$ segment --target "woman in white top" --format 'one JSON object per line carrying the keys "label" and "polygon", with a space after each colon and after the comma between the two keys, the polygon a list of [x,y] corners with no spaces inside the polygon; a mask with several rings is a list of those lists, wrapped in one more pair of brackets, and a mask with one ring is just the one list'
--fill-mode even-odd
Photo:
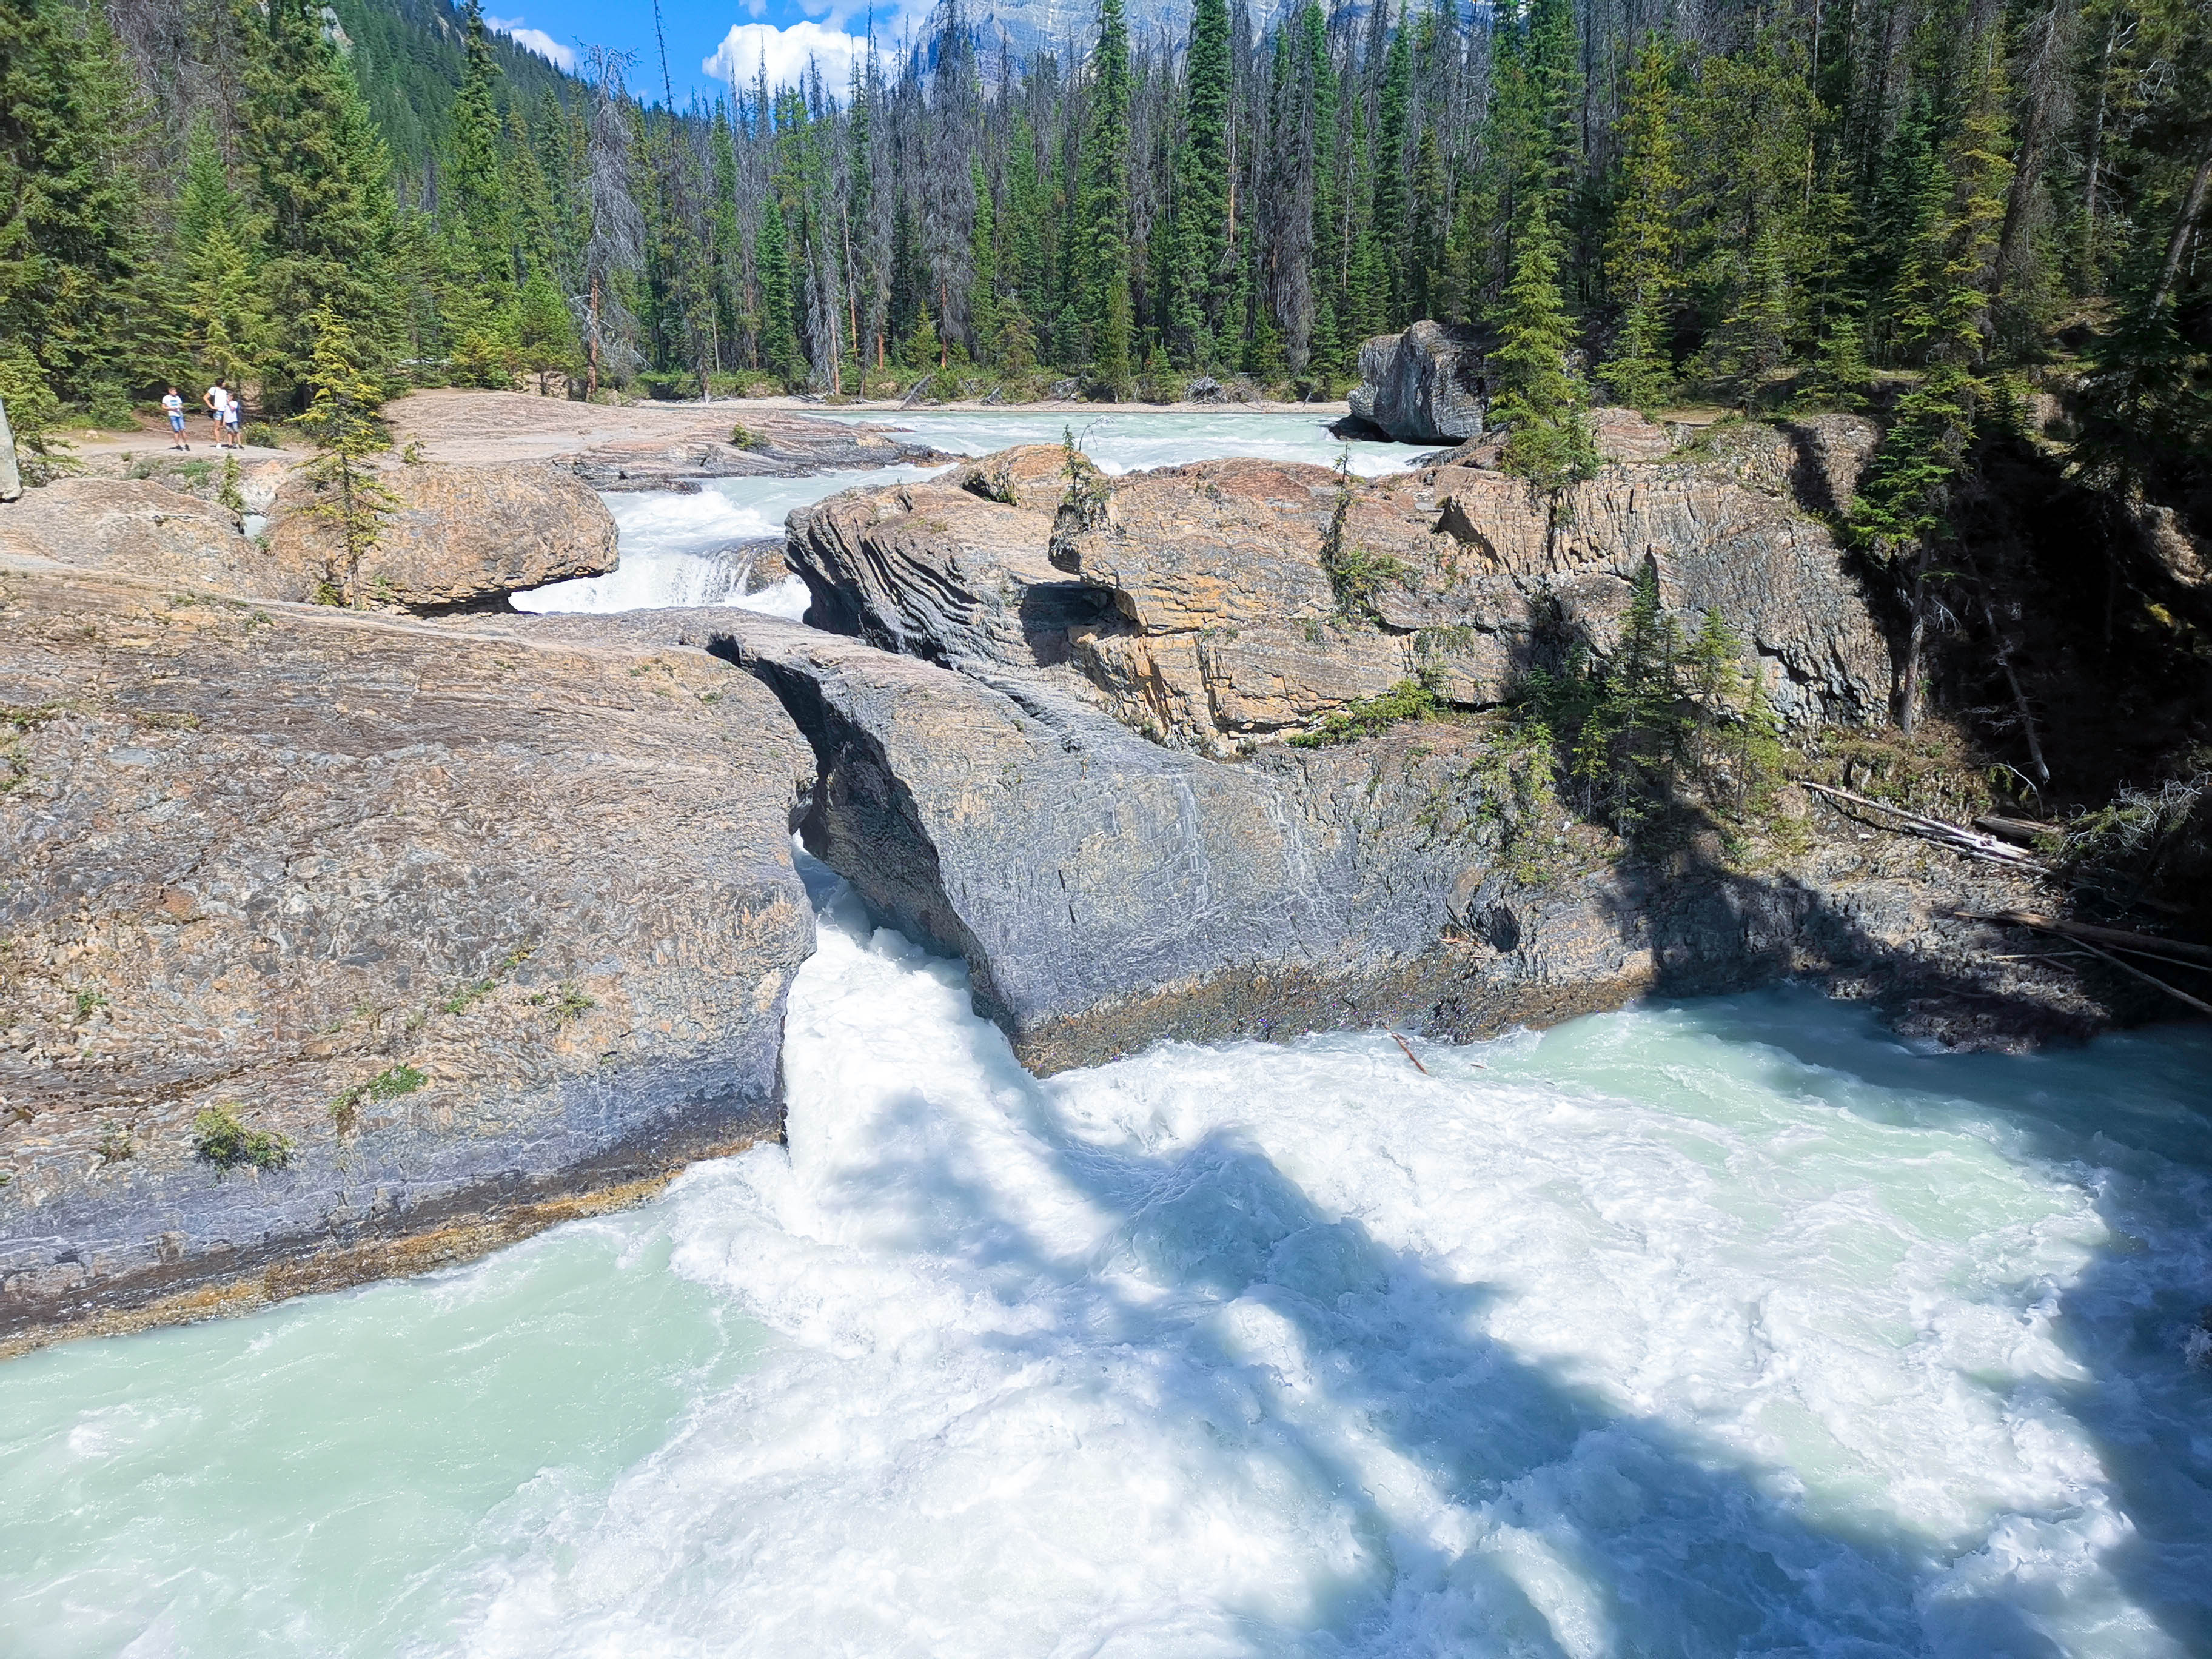
{"label": "woman in white top", "polygon": [[213,423],[215,441],[218,447],[222,446],[224,434],[224,411],[229,395],[219,381],[210,386],[203,395],[203,402]]}

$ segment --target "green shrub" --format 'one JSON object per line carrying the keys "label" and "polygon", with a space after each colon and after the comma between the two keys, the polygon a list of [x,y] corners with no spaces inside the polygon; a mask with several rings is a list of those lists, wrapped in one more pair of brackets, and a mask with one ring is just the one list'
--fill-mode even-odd
{"label": "green shrub", "polygon": [[732,446],[741,450],[757,451],[767,448],[769,441],[764,435],[755,431],[741,422],[732,426],[729,441]]}
{"label": "green shrub", "polygon": [[1409,568],[1393,556],[1377,554],[1348,542],[1346,532],[1350,506],[1353,497],[1348,447],[1340,455],[1338,484],[1330,526],[1325,537],[1320,560],[1331,581],[1340,617],[1380,622],[1374,601],[1382,587],[1405,580]]}
{"label": "green shrub", "polygon": [[295,1148],[291,1139],[273,1132],[246,1129],[231,1105],[220,1105],[200,1112],[194,1120],[193,1138],[196,1154],[223,1173],[245,1165],[264,1172],[283,1168],[292,1158]]}
{"label": "green shrub", "polygon": [[1435,717],[1440,706],[1433,690],[1417,679],[1401,680],[1376,697],[1354,702],[1328,714],[1316,727],[1290,738],[1292,746],[1316,748],[1376,735],[1400,721]]}
{"label": "green shrub", "polygon": [[285,437],[280,428],[268,422],[254,422],[245,424],[241,430],[240,440],[246,445],[257,447],[280,448],[284,447]]}
{"label": "green shrub", "polygon": [[1531,671],[1516,689],[1516,707],[1523,729],[1540,730],[1561,757],[1561,769],[1580,810],[1626,836],[1687,808],[1704,808],[1726,829],[1770,817],[1782,776],[1779,723],[1746,663],[1746,645],[1716,609],[1706,612],[1696,637],[1687,641],[1662,604],[1656,568],[1648,561],[1635,580],[1620,643],[1609,659],[1599,664],[1579,641],[1557,655],[1553,666]]}

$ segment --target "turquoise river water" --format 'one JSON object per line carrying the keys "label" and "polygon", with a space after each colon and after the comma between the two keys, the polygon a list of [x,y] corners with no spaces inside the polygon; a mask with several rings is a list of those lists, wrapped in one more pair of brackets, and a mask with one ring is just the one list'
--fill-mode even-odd
{"label": "turquoise river water", "polygon": [[[969,1009],[963,965],[873,925],[842,881],[803,860],[823,926],[789,1012],[787,1143],[693,1169],[653,1205],[562,1227],[478,1263],[202,1326],[64,1346],[0,1365],[0,1652],[11,1656],[975,1656],[977,1659],[1230,1659],[1230,1656],[2183,1656],[2212,1651],[2212,1343],[2196,1322],[2212,1294],[2212,1033],[2154,1030],[2032,1057],[1942,1055],[1900,1044],[1860,1010],[1797,991],[1637,1008],[1467,1048],[1419,1044],[1425,1076],[1381,1032],[1152,1052],[1040,1083]],[[834,479],[616,499],[634,603],[699,602],[690,568]],[[1132,421],[1106,459],[1130,466],[1235,447],[1334,459],[1313,423],[1223,416]],[[985,449],[1030,434],[1018,417],[941,417],[927,428],[942,447]],[[622,574],[547,600],[615,609]]]}

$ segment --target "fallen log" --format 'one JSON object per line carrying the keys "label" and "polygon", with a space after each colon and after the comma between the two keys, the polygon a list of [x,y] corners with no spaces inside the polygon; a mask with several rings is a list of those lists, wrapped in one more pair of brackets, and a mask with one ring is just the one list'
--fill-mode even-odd
{"label": "fallen log", "polygon": [[1835,787],[1802,779],[1792,780],[1802,787],[1893,817],[1905,831],[1973,857],[2039,874],[2051,874],[2051,865],[1996,837],[1914,812]]}
{"label": "fallen log", "polygon": [[1984,913],[1960,911],[1953,913],[1957,919],[2019,926],[2173,962],[2178,965],[2212,968],[2212,946],[2091,924],[2018,911]]}

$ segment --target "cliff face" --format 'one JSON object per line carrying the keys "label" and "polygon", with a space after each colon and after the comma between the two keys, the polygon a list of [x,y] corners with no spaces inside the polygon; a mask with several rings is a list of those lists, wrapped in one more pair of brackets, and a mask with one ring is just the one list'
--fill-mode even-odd
{"label": "cliff face", "polygon": [[[789,978],[811,949],[811,913],[788,855],[788,805],[814,763],[766,690],[700,651],[572,649],[392,617],[182,594],[165,585],[16,562],[0,580],[0,1344],[228,1306],[434,1263],[640,1190],[690,1159],[777,1132],[781,1018]],[[196,1121],[216,1109],[293,1145],[281,1168],[222,1170],[196,1151]]]}
{"label": "cliff face", "polygon": [[977,1010],[1002,1026],[1023,1064],[1042,1073],[1110,1060],[1164,1038],[1203,1041],[1383,1024],[1461,1040],[1614,1006],[1645,993],[1698,994],[1806,975],[1852,994],[1881,996],[1904,1028],[1949,1041],[2000,1042],[2091,1027],[2097,1007],[2044,966],[1981,959],[1981,928],[1949,913],[2027,903],[2032,889],[2020,878],[1812,821],[1804,849],[1752,874],[1701,837],[1653,862],[1559,813],[1485,725],[1419,723],[1366,742],[1311,750],[1273,746],[1231,763],[1148,741],[1070,689],[1067,678],[981,662],[952,668],[736,611],[687,611],[499,623],[557,640],[692,646],[743,665],[772,690],[814,750],[816,774],[799,824],[807,846],[902,928],[957,949],[970,964]]}

